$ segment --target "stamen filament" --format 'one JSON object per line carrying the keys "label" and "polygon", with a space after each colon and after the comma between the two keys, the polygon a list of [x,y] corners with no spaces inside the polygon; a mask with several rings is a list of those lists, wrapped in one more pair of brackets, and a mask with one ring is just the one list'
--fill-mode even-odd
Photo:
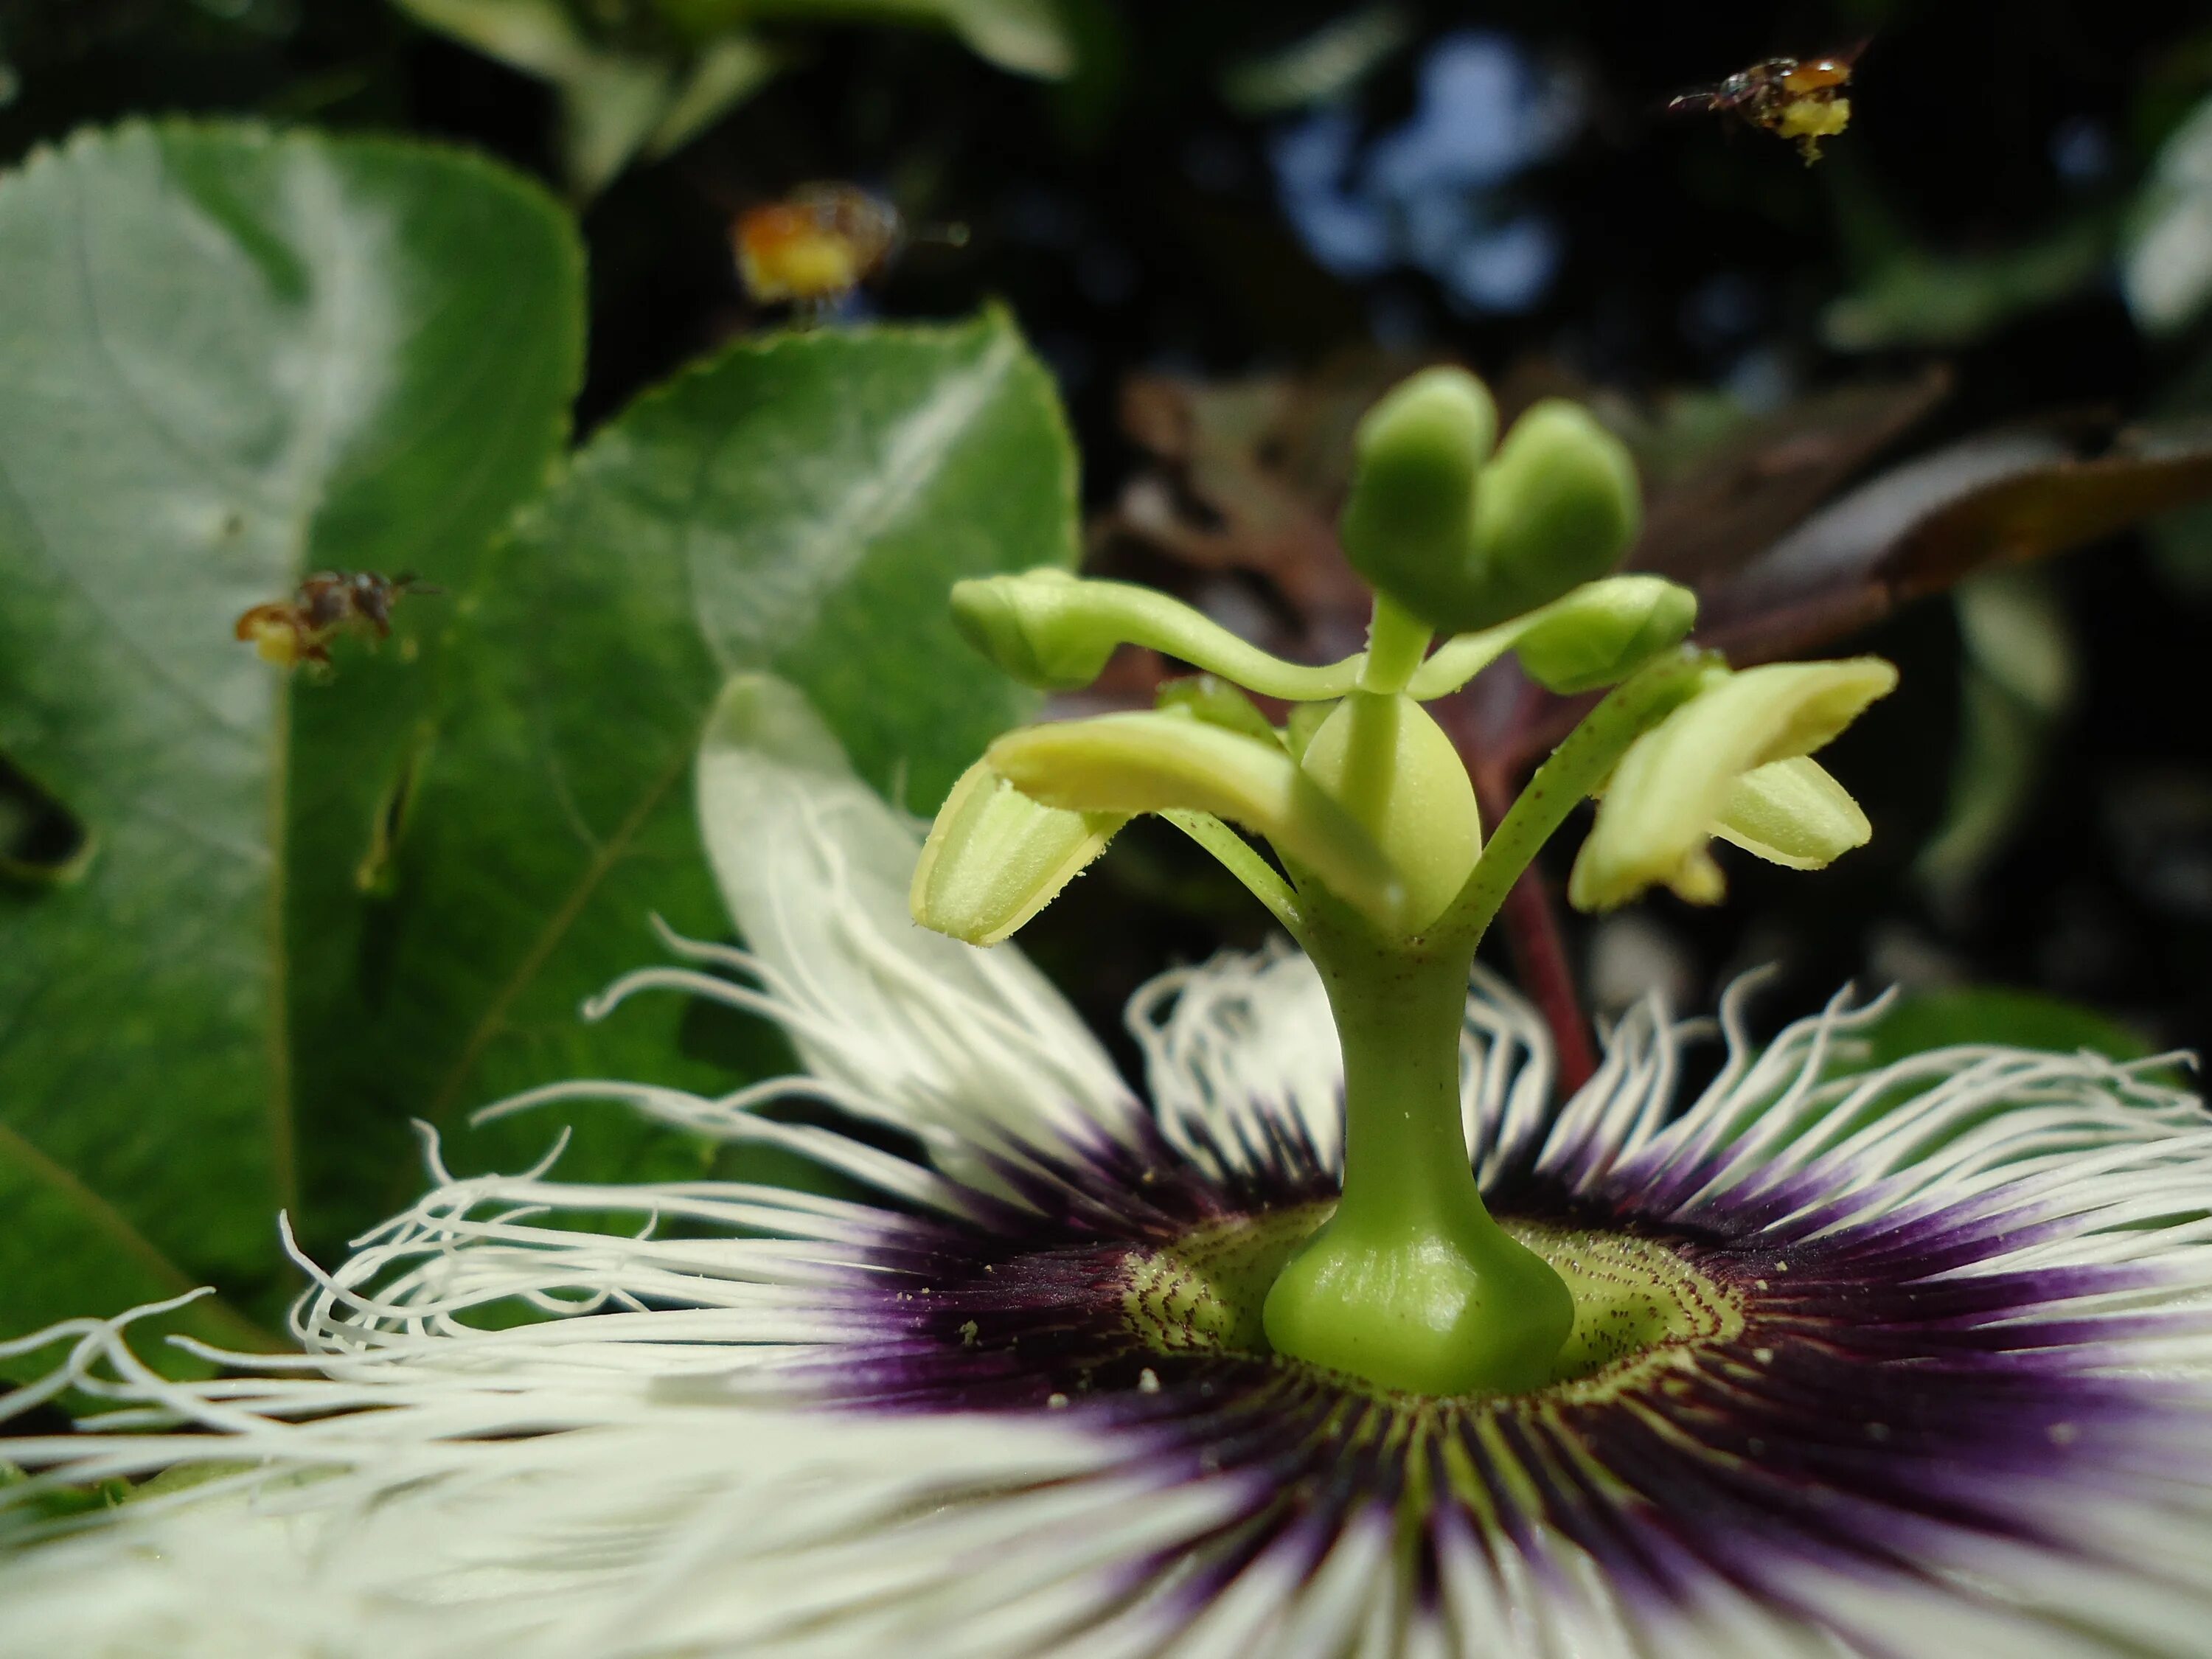
{"label": "stamen filament", "polygon": [[1404,689],[1416,701],[1429,702],[1455,692],[1509,651],[1522,629],[1521,618],[1474,633],[1457,635],[1447,640],[1420,666]]}
{"label": "stamen filament", "polygon": [[1294,890],[1249,842],[1228,824],[1212,814],[1182,809],[1171,809],[1158,815],[1194,841],[1266,907],[1289,934],[1301,944],[1304,944],[1304,922]]}
{"label": "stamen filament", "polygon": [[1644,667],[1607,696],[1540,767],[1492,832],[1465,886],[1435,930],[1474,945],[1486,933],[1516,882],[1578,803],[1598,791],[1630,744],[1694,694],[1717,658],[1686,647]]}

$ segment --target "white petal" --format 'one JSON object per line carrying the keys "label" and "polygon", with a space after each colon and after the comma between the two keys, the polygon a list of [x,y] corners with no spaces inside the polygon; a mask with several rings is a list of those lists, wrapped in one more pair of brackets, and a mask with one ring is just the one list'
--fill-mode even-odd
{"label": "white petal", "polygon": [[848,766],[834,737],[795,690],[767,676],[733,678],[710,721],[697,768],[698,811],[709,859],[749,951],[733,960],[758,976],[811,1073],[884,1103],[925,1141],[942,1168],[973,1175],[978,1153],[1049,1127],[1078,1142],[1101,1126],[1120,1132],[1139,1109],[1104,1054],[1056,991],[1008,945],[985,951],[916,927],[907,898],[921,845],[914,832]]}

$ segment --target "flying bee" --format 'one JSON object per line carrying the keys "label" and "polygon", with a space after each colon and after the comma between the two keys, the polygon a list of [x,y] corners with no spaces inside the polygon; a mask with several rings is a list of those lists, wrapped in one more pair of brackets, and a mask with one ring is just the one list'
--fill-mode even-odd
{"label": "flying bee", "polygon": [[1844,94],[1863,43],[1846,53],[1809,59],[1773,58],[1737,72],[1715,86],[1687,91],[1671,99],[1668,113],[1720,112],[1796,142],[1808,166],[1819,159],[1820,141],[1844,132],[1850,118],[1850,101]]}
{"label": "flying bee", "polygon": [[955,225],[912,234],[895,205],[851,184],[818,182],[799,185],[782,200],[754,206],[736,216],[730,238],[740,278],[750,299],[760,304],[788,302],[806,312],[818,313],[834,307],[887,266],[909,241],[932,241],[957,247],[967,241],[966,228]]}
{"label": "flying bee", "polygon": [[240,615],[234,627],[236,639],[253,642],[261,659],[289,669],[304,662],[330,667],[329,643],[343,631],[368,634],[380,640],[390,637],[392,606],[406,594],[436,594],[443,590],[422,583],[410,571],[392,578],[373,572],[322,571],[308,576],[289,599],[257,605]]}

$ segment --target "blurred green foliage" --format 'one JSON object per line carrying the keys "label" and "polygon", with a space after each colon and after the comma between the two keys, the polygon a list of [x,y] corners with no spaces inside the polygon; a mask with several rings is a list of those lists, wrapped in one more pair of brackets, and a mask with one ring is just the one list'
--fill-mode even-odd
{"label": "blurred green foliage", "polygon": [[[0,419],[0,747],[81,823],[87,845],[64,878],[0,885],[0,1188],[14,1222],[0,1248],[0,1329],[124,1306],[206,1281],[223,1290],[195,1328],[233,1339],[281,1308],[289,1282],[271,1223],[281,1206],[311,1250],[335,1247],[417,1184],[410,1117],[447,1131],[455,1166],[534,1158],[558,1126],[521,1121],[467,1134],[464,1114],[496,1094],[574,1075],[631,1076],[716,1089],[783,1062],[765,1032],[667,1000],[582,1024],[578,1001],[656,951],[649,916],[710,938],[726,932],[683,787],[707,713],[728,675],[771,667],[809,693],[872,781],[924,809],[1026,702],[994,677],[970,674],[941,600],[955,577],[1074,560],[1073,455],[1051,386],[1001,313],[956,326],[799,336],[735,346],[646,396],[570,461],[562,448],[580,353],[580,264],[566,216],[529,184],[469,155],[413,145],[170,124],[88,134],[0,184],[0,267],[10,283],[0,362],[15,394]],[[339,641],[332,675],[283,674],[230,636],[232,618],[324,567],[422,573],[442,592],[403,599],[384,651]],[[714,1168],[712,1146],[611,1112],[581,1117],[565,1170],[585,1179]]]}

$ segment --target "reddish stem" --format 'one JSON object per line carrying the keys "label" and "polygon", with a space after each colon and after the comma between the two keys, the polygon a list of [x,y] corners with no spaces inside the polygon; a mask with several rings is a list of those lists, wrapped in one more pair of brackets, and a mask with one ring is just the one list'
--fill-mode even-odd
{"label": "reddish stem", "polygon": [[1587,1021],[1582,1012],[1557,915],[1540,869],[1533,864],[1514,885],[1500,914],[1516,975],[1544,1018],[1554,1042],[1562,1091],[1571,1095],[1592,1077],[1598,1063]]}
{"label": "reddish stem", "polygon": [[[1594,1076],[1598,1063],[1589,1024],[1582,1009],[1559,920],[1540,862],[1532,862],[1513,886],[1499,914],[1516,977],[1545,1021],[1553,1041],[1562,1093],[1571,1094]],[[1512,775],[1478,764],[1469,767],[1485,823],[1499,823],[1519,792]],[[1456,733],[1464,756],[1468,749],[1463,726]]]}

